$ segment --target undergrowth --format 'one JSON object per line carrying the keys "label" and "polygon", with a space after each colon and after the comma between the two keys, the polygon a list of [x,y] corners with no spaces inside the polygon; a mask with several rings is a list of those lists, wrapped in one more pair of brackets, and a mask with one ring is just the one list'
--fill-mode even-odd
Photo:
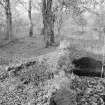
{"label": "undergrowth", "polygon": [[[65,55],[60,57],[57,63],[57,66],[56,71],[58,72],[65,71],[63,72],[67,75],[63,75],[61,78],[58,73],[58,79],[61,79],[56,81],[55,76],[53,69],[55,69],[48,64],[46,60],[38,61],[34,62],[29,62],[25,64],[20,65],[17,69],[15,68],[9,71],[7,71],[3,68],[1,66],[0,75],[0,104],[3,105],[49,105],[50,99],[52,94],[57,91],[58,88],[55,85],[52,81],[55,79],[55,82],[61,82],[61,85],[65,85],[60,88],[65,87],[66,89],[66,85],[70,90],[75,91],[76,95],[76,100],[77,105],[103,105],[105,104],[104,100],[105,96],[105,79],[98,78],[92,77],[94,78],[84,77],[80,77],[73,74],[72,71],[73,66],[71,63],[71,59],[70,55]],[[66,81],[69,80],[70,82]]]}
{"label": "undergrowth", "polygon": [[[20,68],[21,69],[16,72],[17,68],[16,70],[14,69],[10,71],[2,70],[1,69],[0,80],[0,88],[2,92],[0,94],[0,104],[5,105],[28,105],[29,102],[30,104],[31,105],[35,105],[39,103],[43,103],[43,102],[46,103],[47,101],[46,99],[46,102],[43,101],[45,101],[43,96],[44,92],[46,89],[42,88],[44,87],[44,82],[47,80],[51,80],[53,77],[53,71],[52,73],[50,69],[49,71],[49,66],[44,60],[42,61],[35,61],[37,62],[33,65],[27,66],[24,65],[24,67]],[[44,93],[47,94],[47,93],[48,92]]]}

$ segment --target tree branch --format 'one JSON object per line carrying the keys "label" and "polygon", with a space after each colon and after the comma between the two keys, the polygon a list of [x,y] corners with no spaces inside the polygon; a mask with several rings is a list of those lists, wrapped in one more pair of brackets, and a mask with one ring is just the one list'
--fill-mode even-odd
{"label": "tree branch", "polygon": [[1,6],[5,9],[5,6],[1,0],[0,2]]}
{"label": "tree branch", "polygon": [[28,11],[28,7],[27,9],[24,4],[26,2],[23,2],[19,0],[18,1],[24,8],[24,9]]}
{"label": "tree branch", "polygon": [[92,9],[84,6],[82,7],[89,12],[94,14],[98,16],[101,15],[99,13],[93,10],[90,10]]}

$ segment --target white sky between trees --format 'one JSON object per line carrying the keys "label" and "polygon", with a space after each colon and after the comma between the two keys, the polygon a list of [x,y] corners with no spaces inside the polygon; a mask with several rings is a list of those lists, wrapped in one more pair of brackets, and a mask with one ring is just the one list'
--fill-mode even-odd
{"label": "white sky between trees", "polygon": [[[25,9],[28,8],[28,2],[29,0],[21,0],[27,3],[23,6],[20,2],[16,7],[16,9],[19,12],[19,14],[23,14],[20,16],[21,18],[28,19],[27,15],[28,15],[28,13],[27,10]],[[37,6],[38,7],[38,3],[40,3],[41,2],[41,0],[33,0],[33,6],[35,4],[35,6]],[[36,8],[32,9],[32,13],[40,13],[40,11],[38,9],[35,9]],[[26,6],[24,7],[24,6]],[[27,7],[25,8],[25,7]]]}

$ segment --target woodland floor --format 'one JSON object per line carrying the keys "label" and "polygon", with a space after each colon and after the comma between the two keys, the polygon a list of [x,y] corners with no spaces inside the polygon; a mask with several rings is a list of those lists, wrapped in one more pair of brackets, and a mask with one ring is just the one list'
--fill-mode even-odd
{"label": "woodland floor", "polygon": [[[42,36],[37,36],[39,37],[33,37],[31,38],[27,37],[19,39],[4,46],[0,46],[0,57],[2,61],[4,58],[4,64],[12,62],[17,62],[14,60],[30,58],[37,56],[43,55],[48,53],[56,51],[56,47],[54,47],[44,48],[44,44]],[[68,40],[73,47],[78,49],[82,49],[83,51],[81,52],[91,52],[97,55],[99,59],[102,59],[102,54],[103,44],[104,46],[102,39],[98,39],[93,37],[93,38],[88,35],[87,34],[89,33],[84,33],[82,34],[78,32],[74,32],[73,35],[69,36],[63,36],[63,38],[59,37],[60,36],[56,37],[56,42],[57,40],[58,44],[60,39],[64,39]]]}
{"label": "woodland floor", "polygon": [[[104,101],[100,95],[104,96],[105,94],[105,81],[104,79],[94,78],[89,78],[83,77],[85,78],[73,76],[70,74],[65,74],[63,70],[63,69],[67,68],[67,66],[65,62],[69,62],[68,58],[64,59],[64,68],[59,69],[54,66],[48,66],[46,74],[46,70],[47,64],[56,65],[58,62],[60,56],[59,51],[56,47],[52,47],[45,49],[44,46],[42,39],[32,38],[27,37],[27,38],[20,39],[14,42],[0,48],[1,64],[2,66],[3,64],[7,65],[12,62],[17,62],[17,63],[21,60],[25,58],[32,58],[36,56],[40,58],[46,58],[48,62],[36,63],[35,65],[31,65],[19,69],[21,70],[16,75],[14,71],[9,72],[5,71],[1,71],[0,76],[0,105],[49,105],[47,102],[50,102],[50,105],[87,105],[87,104],[92,105],[104,105]],[[68,51],[70,51],[71,59],[75,58],[77,55],[77,57],[86,56],[90,56],[94,57],[98,59],[102,59],[102,50],[103,42],[99,39],[100,40],[95,39],[87,38],[84,36],[78,37],[74,35],[75,36],[70,36],[65,38],[66,40],[70,42],[71,49]],[[54,70],[59,72],[55,72],[54,76],[52,79],[47,77],[46,76],[47,73],[54,73]],[[58,91],[55,95],[52,100],[53,100],[57,103],[55,104],[50,101],[52,93]],[[42,84],[39,82],[38,86],[36,86],[37,82],[37,78],[39,78],[39,81],[44,79],[44,83]],[[10,100],[15,100],[15,104],[14,103]],[[76,101],[78,104],[72,102]],[[75,97],[77,98],[75,101]],[[34,82],[33,80],[34,77]]]}

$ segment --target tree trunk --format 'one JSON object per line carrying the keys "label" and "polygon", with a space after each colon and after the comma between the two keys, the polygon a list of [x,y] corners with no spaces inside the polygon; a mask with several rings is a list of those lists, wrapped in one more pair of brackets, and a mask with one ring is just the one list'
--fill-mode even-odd
{"label": "tree trunk", "polygon": [[43,24],[44,26],[43,31],[44,35],[45,47],[50,47],[48,46],[53,45],[54,41],[54,24],[55,18],[54,20],[55,17],[52,11],[52,0],[43,0],[42,12],[43,18]]}
{"label": "tree trunk", "polygon": [[33,35],[33,28],[32,17],[32,13],[31,15],[32,11],[32,0],[29,0],[29,11],[28,12],[30,25],[29,36],[32,37]]}
{"label": "tree trunk", "polygon": [[84,33],[84,28],[85,28],[83,24],[82,26],[82,33]]}
{"label": "tree trunk", "polygon": [[12,26],[12,16],[10,4],[10,0],[5,0],[5,5],[7,6],[5,6],[6,20],[6,35],[5,39],[8,40],[13,40]]}
{"label": "tree trunk", "polygon": [[84,26],[82,24],[81,28],[82,26],[82,33],[84,33]]}

